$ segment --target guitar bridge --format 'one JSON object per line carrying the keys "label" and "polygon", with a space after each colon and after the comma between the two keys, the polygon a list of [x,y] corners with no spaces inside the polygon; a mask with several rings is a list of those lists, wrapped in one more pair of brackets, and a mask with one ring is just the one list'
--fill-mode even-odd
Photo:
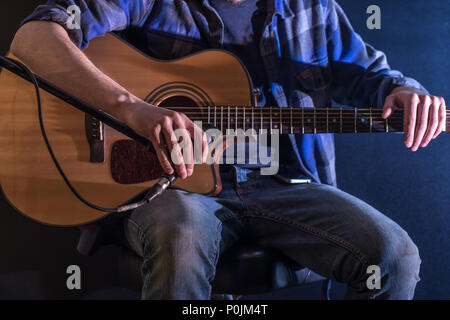
{"label": "guitar bridge", "polygon": [[104,131],[104,124],[100,121],[94,117],[86,113],[85,120],[85,130],[87,139],[90,146],[90,162],[95,163],[103,163],[105,159]]}

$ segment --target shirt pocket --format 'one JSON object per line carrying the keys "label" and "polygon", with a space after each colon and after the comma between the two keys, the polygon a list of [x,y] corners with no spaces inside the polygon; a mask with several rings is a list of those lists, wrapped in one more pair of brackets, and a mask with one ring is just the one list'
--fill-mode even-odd
{"label": "shirt pocket", "polygon": [[305,69],[301,72],[295,76],[295,86],[297,90],[301,92],[305,95],[309,96],[312,102],[315,107],[329,107],[331,104],[331,74],[329,66],[328,65],[310,65]]}
{"label": "shirt pocket", "polygon": [[264,50],[263,55],[274,54],[280,55],[281,58],[287,58],[309,62],[321,60],[327,58],[326,41],[325,19],[322,12],[323,8],[319,5],[307,10],[300,10],[296,12],[291,16],[283,19],[277,15],[267,29],[267,33],[263,35]]}

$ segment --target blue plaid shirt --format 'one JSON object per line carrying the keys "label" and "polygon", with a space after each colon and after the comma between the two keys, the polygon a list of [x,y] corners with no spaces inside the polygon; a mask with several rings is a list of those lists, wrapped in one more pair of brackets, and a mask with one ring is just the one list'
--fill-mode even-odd
{"label": "blue plaid shirt", "polygon": [[[268,0],[267,17],[259,46],[267,77],[268,89],[278,106],[307,107],[323,107],[335,104],[364,107],[382,107],[387,95],[397,86],[408,86],[425,90],[419,83],[390,68],[384,54],[365,43],[353,29],[341,7],[333,0]],[[220,17],[207,0],[49,0],[46,4],[38,7],[22,24],[32,20],[54,21],[66,28],[72,41],[80,48],[86,48],[91,39],[114,31],[141,50],[156,58],[165,59],[175,58],[208,48],[223,48],[224,26]],[[280,163],[280,171],[292,175],[305,174],[317,182],[336,186],[334,139],[332,134],[288,135],[292,148],[289,162]],[[71,5],[76,5],[81,9],[80,30],[66,27],[70,16],[66,9]]]}

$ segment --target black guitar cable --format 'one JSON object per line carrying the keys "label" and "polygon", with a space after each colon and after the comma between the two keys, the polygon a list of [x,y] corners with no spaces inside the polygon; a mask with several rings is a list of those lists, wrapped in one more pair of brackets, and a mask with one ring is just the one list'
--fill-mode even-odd
{"label": "black guitar cable", "polygon": [[158,182],[148,190],[142,200],[130,204],[126,204],[115,208],[107,208],[95,205],[84,198],[75,188],[70,181],[61,167],[54,153],[46,133],[45,127],[42,114],[42,105],[39,84],[35,76],[25,65],[20,62],[7,57],[0,56],[1,61],[12,64],[22,70],[28,76],[28,80],[34,84],[37,101],[39,123],[42,136],[51,157],[58,171],[66,184],[75,196],[82,202],[93,209],[109,213],[121,213],[138,208],[150,202],[161,194],[166,189],[174,183],[177,178],[176,174],[164,174]]}

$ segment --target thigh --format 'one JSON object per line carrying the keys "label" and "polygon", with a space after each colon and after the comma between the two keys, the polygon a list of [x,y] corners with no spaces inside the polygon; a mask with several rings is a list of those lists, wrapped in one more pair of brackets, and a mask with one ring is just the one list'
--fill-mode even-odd
{"label": "thigh", "polygon": [[127,246],[143,257],[146,247],[169,246],[174,242],[195,243],[204,247],[213,247],[211,253],[216,256],[237,239],[232,230],[227,227],[227,222],[235,217],[233,210],[228,208],[219,198],[191,193],[175,189],[168,189],[160,196],[151,202],[126,214],[123,225]]}
{"label": "thigh", "polygon": [[288,255],[299,263],[322,275],[338,280],[347,282],[360,276],[369,265],[383,263],[386,252],[401,252],[405,244],[412,244],[406,232],[396,223],[363,201],[336,188],[325,185],[313,183],[293,186],[273,185],[264,190],[253,191],[245,195],[246,215],[249,220],[250,233],[259,244],[279,248]]}

